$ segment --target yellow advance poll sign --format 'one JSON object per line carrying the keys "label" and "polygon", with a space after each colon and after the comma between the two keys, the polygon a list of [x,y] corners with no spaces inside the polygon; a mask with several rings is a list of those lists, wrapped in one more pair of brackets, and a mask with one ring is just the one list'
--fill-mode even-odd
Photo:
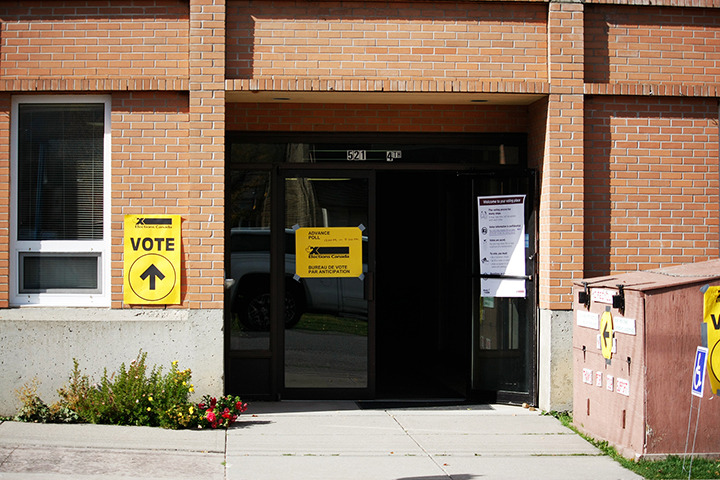
{"label": "yellow advance poll sign", "polygon": [[296,275],[302,278],[343,277],[359,277],[363,274],[362,251],[362,230],[358,227],[329,227],[308,228],[304,227],[297,229],[295,233],[296,243]]}
{"label": "yellow advance poll sign", "polygon": [[704,304],[703,319],[707,342],[707,373],[710,383],[712,391],[715,395],[720,395],[720,302],[718,301],[720,294],[720,287],[716,286],[711,286],[704,292]]}
{"label": "yellow advance poll sign", "polygon": [[181,251],[181,219],[179,215],[126,215],[124,221],[124,303],[129,304],[180,304],[181,277],[180,273]]}

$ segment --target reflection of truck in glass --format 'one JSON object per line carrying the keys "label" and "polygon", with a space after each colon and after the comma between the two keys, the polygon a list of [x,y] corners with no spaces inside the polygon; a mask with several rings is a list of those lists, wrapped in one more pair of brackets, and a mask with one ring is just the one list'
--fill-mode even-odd
{"label": "reflection of truck in glass", "polygon": [[[229,293],[230,308],[232,313],[238,315],[241,322],[248,330],[268,330],[270,323],[270,233],[269,229],[236,228],[231,231],[231,277],[234,281]],[[285,230],[285,327],[292,328],[299,320],[303,313],[311,312],[360,317],[367,318],[367,302],[364,297],[364,281],[358,278],[306,278],[295,280],[295,239],[293,230]],[[367,271],[365,261],[362,270]],[[363,245],[363,256],[367,246]]]}

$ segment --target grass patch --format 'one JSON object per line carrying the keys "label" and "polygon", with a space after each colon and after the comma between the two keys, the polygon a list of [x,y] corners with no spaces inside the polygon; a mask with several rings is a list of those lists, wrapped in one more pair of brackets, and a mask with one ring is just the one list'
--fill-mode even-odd
{"label": "grass patch", "polygon": [[368,336],[368,322],[354,319],[338,317],[333,315],[319,314],[304,314],[294,329],[301,330],[319,332],[327,332],[363,336]]}
{"label": "grass patch", "polygon": [[720,460],[712,460],[701,458],[693,458],[692,463],[692,468],[690,472],[690,460],[677,456],[670,456],[662,460],[630,460],[618,454],[617,450],[606,442],[594,439],[578,431],[572,424],[572,413],[552,411],[543,413],[558,418],[562,425],[574,431],[597,448],[605,455],[610,457],[622,466],[646,479],[720,479]]}

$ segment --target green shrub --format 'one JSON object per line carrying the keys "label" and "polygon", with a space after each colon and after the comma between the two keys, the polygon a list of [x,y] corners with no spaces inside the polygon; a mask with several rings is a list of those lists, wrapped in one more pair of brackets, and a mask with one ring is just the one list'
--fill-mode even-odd
{"label": "green shrub", "polygon": [[188,398],[193,389],[193,385],[189,383],[191,376],[191,370],[179,370],[176,362],[172,362],[170,371],[163,376],[162,367],[154,367],[149,370],[146,364],[147,353],[141,351],[136,359],[127,366],[123,363],[118,372],[110,374],[105,370],[99,384],[92,384],[88,376],[80,374],[78,362],[74,360],[74,369],[67,386],[58,392],[63,403],[70,409],[76,412],[83,421],[94,423],[126,425],[166,426],[172,428],[173,423],[168,420],[168,412],[176,407],[188,405]]}

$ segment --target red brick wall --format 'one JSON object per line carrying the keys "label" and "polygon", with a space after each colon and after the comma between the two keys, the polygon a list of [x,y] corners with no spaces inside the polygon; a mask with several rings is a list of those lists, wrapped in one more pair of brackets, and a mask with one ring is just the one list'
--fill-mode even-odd
{"label": "red brick wall", "polygon": [[0,3],[0,78],[11,78],[126,77],[140,76],[149,77],[167,76],[172,77],[187,76],[189,61],[188,34],[189,29],[188,3],[176,0],[139,0],[127,5],[107,0],[80,2],[32,1]]}
{"label": "red brick wall", "polygon": [[229,1],[227,20],[227,78],[296,77],[329,78],[480,78],[528,80],[545,79],[547,74],[546,4],[444,2],[440,3],[394,2],[320,2],[298,1],[255,2],[245,1]]}
{"label": "red brick wall", "polygon": [[585,20],[585,81],[599,83],[611,82],[682,83],[718,83],[720,79],[720,16],[715,9],[652,7],[648,6],[588,5]]}
{"label": "red brick wall", "polygon": [[582,93],[583,85],[582,70],[584,5],[576,3],[554,2],[549,5],[549,62],[551,93],[547,98],[547,114],[543,158],[540,166],[542,183],[540,189],[538,274],[540,279],[538,292],[540,308],[570,310],[572,303],[571,292],[573,280],[582,278],[583,232],[583,218],[578,213],[582,207],[584,191],[583,179],[583,131],[582,122],[584,97]]}
{"label": "red brick wall", "polygon": [[[120,307],[122,303],[123,271],[123,220],[125,214],[180,214],[186,219],[188,211],[200,206],[191,207],[192,190],[196,188],[200,178],[200,171],[191,176],[187,161],[187,144],[188,98],[186,94],[170,93],[161,95],[154,92],[114,93],[112,101],[112,233],[112,295],[113,307]],[[186,301],[188,291],[196,290],[196,277],[202,274],[202,268],[198,268],[193,245],[197,245],[198,232],[188,229],[186,221],[182,227],[182,260],[183,264],[182,297]]]}
{"label": "red brick wall", "polygon": [[9,94],[0,94],[0,308],[8,307],[9,298],[9,239],[10,227],[9,222],[10,206],[10,159],[9,155],[10,151],[10,120],[11,98]]}
{"label": "red brick wall", "polygon": [[187,164],[190,172],[184,229],[194,233],[187,240],[191,253],[185,266],[188,279],[189,308],[222,309],[224,305],[224,269],[225,265],[224,248],[225,239],[224,210],[225,186],[224,140],[225,136],[225,10],[225,0],[190,0],[190,33],[189,110],[187,148]]}
{"label": "red brick wall", "polygon": [[585,275],[589,277],[707,260],[718,256],[718,188],[718,108],[716,100],[633,97],[591,97],[586,102],[585,137]]}
{"label": "red brick wall", "polygon": [[269,131],[348,132],[431,132],[435,133],[486,132],[525,132],[527,128],[527,106],[470,106],[448,105],[378,105],[356,104],[275,104],[227,104],[227,130],[252,131]]}

